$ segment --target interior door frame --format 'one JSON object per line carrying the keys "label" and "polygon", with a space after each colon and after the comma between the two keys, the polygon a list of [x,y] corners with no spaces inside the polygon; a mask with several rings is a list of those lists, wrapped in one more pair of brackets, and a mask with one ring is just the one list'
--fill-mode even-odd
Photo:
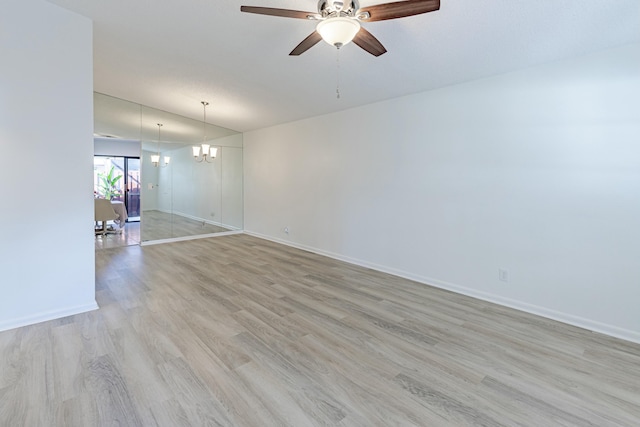
{"label": "interior door frame", "polygon": [[[129,160],[132,159],[138,160],[138,162],[141,162],[141,157],[139,156],[133,156],[111,155],[94,154],[94,158],[96,157],[109,158],[122,158],[124,167],[123,168],[124,180],[123,185],[124,191],[123,198],[123,202],[128,213],[130,211],[128,194],[129,192],[129,173],[128,175],[129,167]],[[133,220],[127,218],[126,222],[140,222],[141,212],[140,212],[136,217],[139,219]],[[141,163],[138,169],[141,170]],[[140,205],[138,209],[140,210]]]}

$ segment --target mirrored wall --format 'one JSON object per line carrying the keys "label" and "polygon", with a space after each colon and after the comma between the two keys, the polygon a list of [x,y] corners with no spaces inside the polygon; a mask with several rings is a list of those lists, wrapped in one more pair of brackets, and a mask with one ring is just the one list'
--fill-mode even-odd
{"label": "mirrored wall", "polygon": [[[140,237],[142,243],[236,231],[243,229],[243,194],[242,172],[243,148],[242,134],[234,131],[138,104],[101,94],[94,93],[94,129],[96,144],[110,147],[111,151],[117,151],[118,144],[127,145],[138,144],[141,162],[140,185],[140,204],[141,208]],[[194,159],[192,146],[200,146],[204,141],[217,149],[216,158]],[[157,164],[152,162],[152,156],[160,156]]]}

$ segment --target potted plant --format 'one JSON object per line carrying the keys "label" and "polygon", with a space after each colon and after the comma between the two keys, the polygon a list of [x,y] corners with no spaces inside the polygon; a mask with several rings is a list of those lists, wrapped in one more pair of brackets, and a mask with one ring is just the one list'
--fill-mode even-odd
{"label": "potted plant", "polygon": [[114,176],[114,169],[113,165],[110,170],[107,174],[97,174],[100,181],[99,185],[100,195],[106,199],[111,200],[122,195],[121,191],[117,187],[117,182],[123,177],[121,175]]}

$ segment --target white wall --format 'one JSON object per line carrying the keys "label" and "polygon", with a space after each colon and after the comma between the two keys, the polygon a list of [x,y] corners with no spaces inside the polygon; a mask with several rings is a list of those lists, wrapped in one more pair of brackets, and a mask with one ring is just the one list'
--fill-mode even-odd
{"label": "white wall", "polygon": [[92,176],[93,164],[92,24],[89,20],[41,0],[6,0],[3,4],[0,20],[0,140],[0,192],[2,200],[0,211],[1,236],[0,241],[0,330],[72,314],[96,308],[95,295]]}
{"label": "white wall", "polygon": [[[245,231],[464,293],[640,342],[640,104],[640,44],[635,44],[584,57],[378,103],[352,110],[245,133]],[[507,269],[509,282],[498,281],[498,268]]]}

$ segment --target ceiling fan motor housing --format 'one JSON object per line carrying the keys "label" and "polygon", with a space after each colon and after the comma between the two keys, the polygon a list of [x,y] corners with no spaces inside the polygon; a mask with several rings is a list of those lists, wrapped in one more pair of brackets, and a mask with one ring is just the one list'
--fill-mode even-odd
{"label": "ceiling fan motor housing", "polygon": [[348,1],[336,0],[319,0],[318,5],[318,11],[320,15],[324,18],[333,17],[354,17],[357,10],[359,10],[359,3],[355,0]]}

